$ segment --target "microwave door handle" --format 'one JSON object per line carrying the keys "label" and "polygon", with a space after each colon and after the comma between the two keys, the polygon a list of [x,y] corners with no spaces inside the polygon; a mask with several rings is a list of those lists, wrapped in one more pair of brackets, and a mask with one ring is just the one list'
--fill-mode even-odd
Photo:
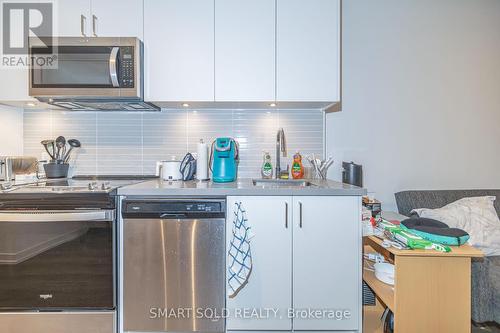
{"label": "microwave door handle", "polygon": [[110,76],[113,88],[114,87],[119,87],[119,85],[117,73],[118,59],[119,47],[113,47],[109,58],[109,68]]}

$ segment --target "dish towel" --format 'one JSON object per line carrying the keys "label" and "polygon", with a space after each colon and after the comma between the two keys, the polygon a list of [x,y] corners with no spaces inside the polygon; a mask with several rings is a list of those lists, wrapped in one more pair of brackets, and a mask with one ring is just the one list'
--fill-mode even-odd
{"label": "dish towel", "polygon": [[243,207],[241,202],[236,202],[235,205],[232,229],[232,237],[230,243],[228,254],[228,282],[229,288],[228,293],[230,298],[234,298],[243,288],[248,282],[252,269],[252,259],[250,241],[253,236],[250,229],[244,208]]}

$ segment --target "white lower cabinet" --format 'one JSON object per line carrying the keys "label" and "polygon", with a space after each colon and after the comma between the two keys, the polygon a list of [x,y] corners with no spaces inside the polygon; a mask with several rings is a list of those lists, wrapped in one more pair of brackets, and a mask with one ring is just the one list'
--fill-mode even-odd
{"label": "white lower cabinet", "polygon": [[[227,333],[266,333],[275,332],[277,331],[269,330],[256,330],[252,331],[244,330],[226,330]],[[355,330],[351,331],[340,331],[343,333],[355,333],[359,332],[358,330]],[[317,331],[298,331],[301,333],[317,333]],[[340,332],[338,331],[321,331],[321,333],[327,333],[336,332]],[[282,333],[286,333],[287,331],[282,331]],[[288,332],[292,332],[293,331],[288,331]]]}
{"label": "white lower cabinet", "polygon": [[[251,240],[253,267],[248,283],[234,298],[227,298],[227,307],[231,314],[226,323],[228,331],[263,331],[290,330],[306,332],[311,331],[356,331],[360,329],[361,321],[361,231],[360,224],[361,198],[356,196],[284,196],[280,197],[266,196],[239,196],[228,198],[227,244],[229,244],[236,203],[241,203],[254,236]],[[256,310],[259,316],[268,317],[259,319],[252,318],[246,319],[234,315],[235,311],[247,311]],[[278,310],[278,315],[274,316],[268,309]]]}
{"label": "white lower cabinet", "polygon": [[[231,231],[235,214],[235,204],[241,202],[241,206],[245,211],[254,236],[251,240],[251,246],[253,266],[248,284],[233,298],[227,298],[226,305],[230,312],[230,316],[226,322],[227,330],[292,330],[291,321],[287,315],[287,311],[292,305],[292,259],[291,255],[292,241],[292,222],[291,218],[292,204],[292,197],[228,197],[227,227],[226,234],[228,247],[232,236]],[[242,313],[248,310],[278,309],[279,313],[274,317],[274,313],[266,318],[256,319]],[[236,311],[242,311],[239,315]]]}
{"label": "white lower cabinet", "polygon": [[[361,198],[352,196],[325,196],[320,197],[306,196],[293,198],[293,309],[301,315],[293,319],[293,330],[353,330],[359,328],[361,293],[361,241],[360,222]],[[325,310],[322,314],[313,313],[311,318],[310,310]]]}

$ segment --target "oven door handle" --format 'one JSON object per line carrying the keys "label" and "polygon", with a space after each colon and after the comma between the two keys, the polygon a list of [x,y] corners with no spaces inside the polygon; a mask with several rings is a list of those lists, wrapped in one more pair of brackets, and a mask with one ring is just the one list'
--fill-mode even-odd
{"label": "oven door handle", "polygon": [[0,211],[0,222],[66,222],[79,221],[83,222],[98,221],[113,221],[115,216],[114,210],[101,210],[61,211],[38,211],[35,210],[31,211]]}
{"label": "oven door handle", "polygon": [[119,87],[118,74],[117,75],[118,60],[118,56],[120,48],[118,47],[113,47],[110,54],[109,61],[109,71],[112,84],[113,87]]}

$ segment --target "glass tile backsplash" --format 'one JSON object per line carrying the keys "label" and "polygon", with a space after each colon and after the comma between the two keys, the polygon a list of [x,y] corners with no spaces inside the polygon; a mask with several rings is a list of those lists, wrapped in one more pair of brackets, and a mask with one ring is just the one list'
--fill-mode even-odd
{"label": "glass tile backsplash", "polygon": [[259,177],[263,151],[269,151],[274,161],[276,133],[280,126],[284,128],[287,140],[288,156],[285,160],[290,163],[295,152],[299,151],[304,155],[313,153],[322,156],[323,148],[324,113],[320,110],[177,110],[166,110],[157,113],[95,112],[70,112],[43,110],[24,110],[24,154],[40,158],[44,150],[40,143],[42,139],[54,138],[60,135],[81,140],[82,147],[72,158],[72,175],[101,175],[118,174],[151,175],[155,173],[155,164],[156,160],[169,159],[172,155],[182,158],[186,152],[196,152],[196,145],[201,138],[210,144],[215,137],[227,136],[236,138],[240,145],[239,177]]}

